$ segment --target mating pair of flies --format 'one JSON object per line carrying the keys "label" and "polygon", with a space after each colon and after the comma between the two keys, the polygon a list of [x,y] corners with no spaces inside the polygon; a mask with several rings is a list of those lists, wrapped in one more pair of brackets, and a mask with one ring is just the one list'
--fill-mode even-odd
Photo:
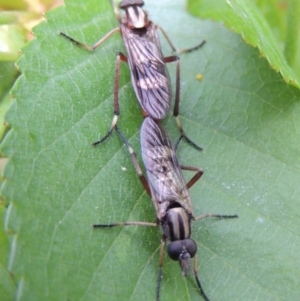
{"label": "mating pair of flies", "polygon": [[[203,173],[201,168],[180,165],[176,156],[176,149],[182,138],[199,150],[203,150],[187,136],[182,127],[179,117],[180,87],[180,60],[176,54],[165,58],[162,53],[157,31],[159,28],[174,52],[179,53],[189,52],[197,49],[205,43],[203,42],[195,47],[178,52],[163,29],[149,20],[146,12],[141,8],[145,3],[141,0],[122,0],[118,7],[125,11],[125,16],[121,17],[116,5],[112,2],[115,14],[121,26],[112,30],[92,46],[87,45],[77,41],[63,33],[59,33],[75,44],[90,51],[94,51],[98,47],[112,35],[117,32],[121,32],[128,56],[119,52],[116,59],[114,97],[114,116],[109,130],[100,140],[93,143],[94,147],[105,141],[115,129],[127,147],[132,159],[135,168],[145,189],[151,198],[157,214],[156,223],[135,221],[107,224],[95,224],[92,228],[111,228],[117,226],[127,226],[131,225],[142,226],[161,226],[163,234],[161,242],[156,297],[156,301],[160,300],[160,290],[162,275],[162,270],[165,244],[169,241],[167,251],[170,258],[180,263],[183,277],[185,276],[190,268],[190,259],[194,258],[193,272],[198,287],[203,298],[207,301],[209,300],[202,288],[197,272],[197,264],[196,257],[197,247],[196,242],[191,238],[191,221],[198,220],[208,217],[227,218],[236,218],[237,215],[204,214],[195,217],[192,210],[192,205],[188,189],[199,180]],[[128,141],[116,124],[120,115],[118,93],[121,60],[129,64],[132,84],[141,107],[144,119],[140,132],[140,139],[142,158],[147,174],[147,179],[143,174],[135,153]],[[169,75],[165,64],[171,62],[176,62],[176,81],[175,104],[173,111],[181,135],[174,148],[169,137],[159,122],[167,115],[170,109],[171,93]],[[187,170],[195,172],[194,176],[186,183],[183,177],[182,170]]]}

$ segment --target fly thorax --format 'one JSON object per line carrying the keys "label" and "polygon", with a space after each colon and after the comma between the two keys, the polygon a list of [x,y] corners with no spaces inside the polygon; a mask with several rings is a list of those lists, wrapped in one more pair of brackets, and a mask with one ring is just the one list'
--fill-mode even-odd
{"label": "fly thorax", "polygon": [[130,28],[138,29],[142,29],[148,26],[148,20],[146,12],[140,7],[138,6],[130,6],[126,8],[126,13],[127,23]]}
{"label": "fly thorax", "polygon": [[171,242],[180,240],[184,240],[190,238],[190,234],[191,230],[190,225],[190,219],[186,211],[181,207],[175,207],[170,209],[169,209],[166,215],[166,219],[164,225],[164,233],[168,238]]}

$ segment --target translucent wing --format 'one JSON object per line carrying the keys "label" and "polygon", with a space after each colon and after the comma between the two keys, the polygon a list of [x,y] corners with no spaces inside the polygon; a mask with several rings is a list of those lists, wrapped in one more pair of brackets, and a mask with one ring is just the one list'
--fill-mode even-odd
{"label": "translucent wing", "polygon": [[155,26],[152,24],[143,31],[142,32],[134,31],[122,24],[121,27],[124,43],[126,47],[128,55],[128,62],[131,72],[131,78],[134,89],[139,102],[142,107],[152,118],[159,119],[163,119],[167,114],[170,108],[171,94],[169,75],[165,63],[164,63],[160,45]]}
{"label": "translucent wing", "polygon": [[163,128],[151,118],[146,118],[143,123],[140,134],[141,138],[141,148],[143,161],[147,172],[148,183],[151,191],[151,196],[159,219],[161,220],[166,213],[166,211],[173,203],[177,203],[183,207],[188,213],[192,215],[192,208],[189,193],[185,183],[181,169],[174,150],[170,140]]}

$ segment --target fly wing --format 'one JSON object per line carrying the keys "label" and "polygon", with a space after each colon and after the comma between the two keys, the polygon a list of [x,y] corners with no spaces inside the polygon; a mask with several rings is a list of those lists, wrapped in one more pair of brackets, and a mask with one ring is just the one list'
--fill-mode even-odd
{"label": "fly wing", "polygon": [[159,219],[161,220],[172,203],[177,203],[183,207],[188,213],[192,215],[192,208],[189,193],[185,183],[181,169],[171,142],[164,129],[151,118],[146,118],[143,123],[140,134],[141,138],[141,148],[143,161],[147,172],[148,183],[151,191],[151,196]]}
{"label": "fly wing", "polygon": [[158,38],[155,27],[153,26],[148,27],[145,32],[135,32],[123,25],[121,27],[123,38],[128,54],[128,62],[131,72],[131,78],[134,89],[139,102],[145,112],[154,119],[163,119],[167,114],[170,108],[171,97],[171,93],[169,77],[162,55],[159,42],[157,45]]}

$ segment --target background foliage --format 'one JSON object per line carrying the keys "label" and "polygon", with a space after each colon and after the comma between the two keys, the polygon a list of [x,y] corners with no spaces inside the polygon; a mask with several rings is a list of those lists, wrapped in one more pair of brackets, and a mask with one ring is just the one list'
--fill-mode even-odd
{"label": "background foliage", "polygon": [[299,72],[300,54],[299,50],[300,42],[299,36],[300,22],[299,16],[300,12],[300,2],[296,0],[287,1],[277,0],[268,1],[266,0],[248,1],[240,0],[230,0],[226,1],[222,0],[192,0],[189,5],[191,12],[202,17],[208,17],[217,20],[222,20],[226,25],[242,35],[245,41],[253,46],[258,47],[262,56],[266,58],[274,69],[280,72],[286,81],[299,87],[299,80],[300,76]]}

